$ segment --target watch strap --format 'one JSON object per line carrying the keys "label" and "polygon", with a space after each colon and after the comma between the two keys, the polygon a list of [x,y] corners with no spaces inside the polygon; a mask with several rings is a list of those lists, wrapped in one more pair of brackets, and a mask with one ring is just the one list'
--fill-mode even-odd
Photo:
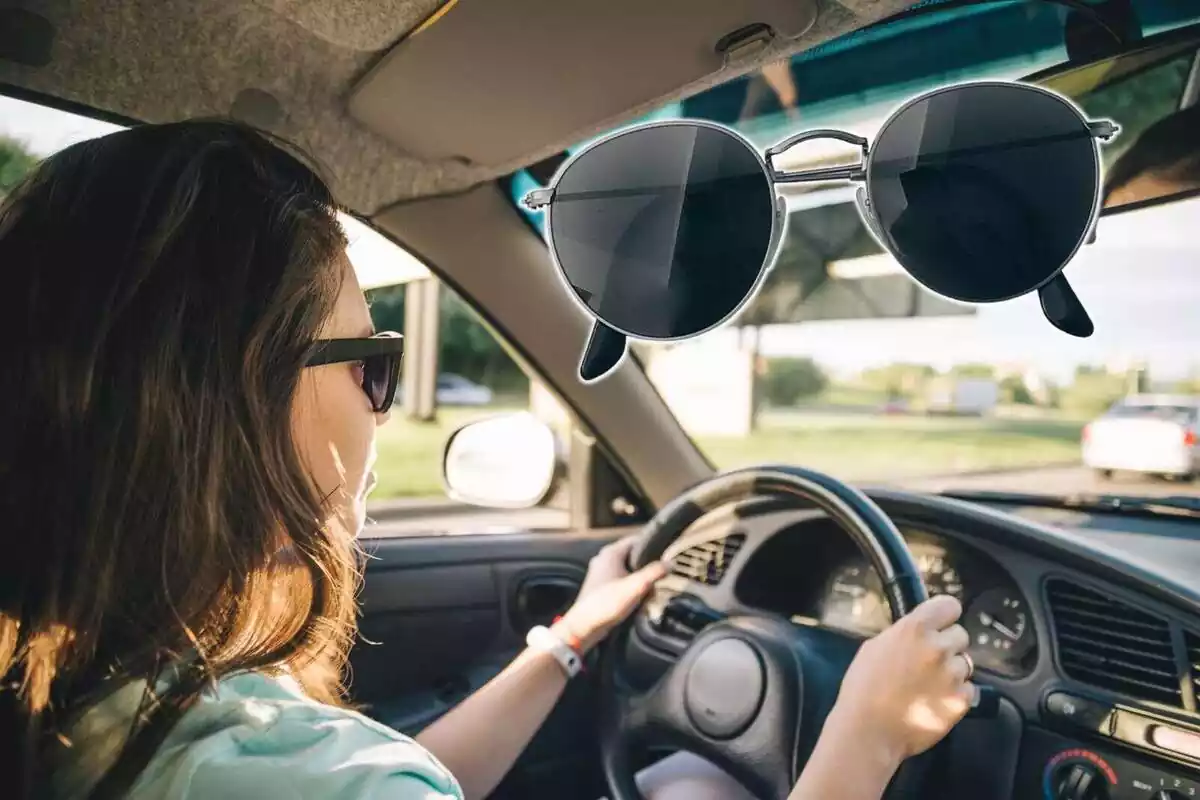
{"label": "watch strap", "polygon": [[526,642],[530,648],[550,654],[560,665],[569,679],[579,674],[583,669],[583,660],[580,654],[567,643],[547,627],[539,625],[531,629],[527,635]]}

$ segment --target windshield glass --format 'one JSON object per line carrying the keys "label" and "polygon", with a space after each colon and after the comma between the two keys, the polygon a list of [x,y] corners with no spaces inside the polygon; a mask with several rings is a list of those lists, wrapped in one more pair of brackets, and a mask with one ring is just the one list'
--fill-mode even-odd
{"label": "windshield glass", "polygon": [[[938,490],[982,489],[1045,493],[1200,494],[1200,484],[1187,481],[1200,467],[1192,409],[1200,397],[1200,242],[1195,233],[1200,203],[1197,196],[1102,217],[1094,243],[1081,249],[1066,272],[1096,324],[1096,333],[1086,340],[1065,336],[1045,322],[1035,295],[974,308],[941,299],[913,283],[867,231],[856,211],[853,185],[785,187],[789,215],[783,251],[760,293],[731,325],[680,345],[634,345],[652,380],[702,450],[721,469],[771,461],[804,464],[853,481]],[[895,105],[921,91],[968,78],[1019,79],[1066,63],[1064,6],[1042,2],[1002,2],[934,9],[853,34],[656,111],[647,118],[698,117],[734,126],[763,150],[796,131],[839,127],[871,138]],[[1113,118],[1124,130],[1116,143],[1102,151],[1108,170],[1149,126],[1200,101],[1199,33],[1194,40],[1098,77],[1085,71],[1045,84],[1069,93],[1091,118]],[[1144,38],[1200,23],[1200,5],[1186,0],[1134,0]],[[776,162],[783,168],[852,161],[857,156],[848,145],[813,142],[798,146]],[[1180,433],[1088,435],[1089,422],[1132,416],[1174,421]],[[514,201],[545,183],[573,150],[514,175],[509,185]],[[1170,393],[1174,400],[1158,406],[1133,402],[1134,394]],[[522,211],[539,230],[542,216]],[[1190,139],[1200,150],[1200,127]]]}
{"label": "windshield glass", "polygon": [[1195,414],[1196,410],[1195,406],[1177,405],[1165,405],[1146,402],[1122,402],[1114,406],[1108,413],[1108,417],[1129,418],[1155,418],[1167,420],[1176,420],[1188,418]]}

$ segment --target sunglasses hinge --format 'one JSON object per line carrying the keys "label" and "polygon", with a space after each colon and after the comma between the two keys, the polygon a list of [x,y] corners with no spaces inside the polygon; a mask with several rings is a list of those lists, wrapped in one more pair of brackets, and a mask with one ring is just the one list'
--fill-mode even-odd
{"label": "sunglasses hinge", "polygon": [[550,205],[554,197],[554,188],[541,188],[533,190],[526,194],[523,200],[523,204],[530,210],[537,210]]}
{"label": "sunglasses hinge", "polygon": [[1121,130],[1120,126],[1111,120],[1097,120],[1088,122],[1088,128],[1092,135],[1100,139],[1105,142],[1109,142],[1119,134]]}

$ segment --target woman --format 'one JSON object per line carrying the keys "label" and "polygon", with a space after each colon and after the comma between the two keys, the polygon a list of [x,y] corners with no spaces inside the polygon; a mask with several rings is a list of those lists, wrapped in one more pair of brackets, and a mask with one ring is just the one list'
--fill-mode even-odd
{"label": "woman", "polygon": [[[89,798],[483,798],[495,787],[552,707],[567,681],[562,647],[586,652],[638,604],[663,567],[625,575],[626,543],[608,547],[593,560],[579,599],[548,637],[413,741],[346,708],[340,678],[353,637],[358,561],[354,538],[364,523],[377,428],[387,421],[399,363],[398,339],[372,335],[369,313],[348,260],[330,191],[300,159],[263,135],[235,124],[201,121],[134,128],[70,147],[48,160],[0,206],[0,258],[5,280],[0,319],[2,405],[0,610],[1,752],[16,756],[4,779],[18,797]],[[966,711],[970,689],[957,603],[932,600],[861,649],[815,754],[796,789],[795,798],[876,798],[902,759],[935,744]],[[675,790],[724,792],[729,780],[711,769],[643,783],[657,798]]]}

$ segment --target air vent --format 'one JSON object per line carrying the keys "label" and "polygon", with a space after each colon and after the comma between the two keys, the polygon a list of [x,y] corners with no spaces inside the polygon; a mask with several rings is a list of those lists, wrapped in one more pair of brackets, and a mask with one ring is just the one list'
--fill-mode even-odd
{"label": "air vent", "polygon": [[735,533],[725,537],[695,545],[681,552],[671,560],[671,573],[710,586],[718,585],[724,577],[729,565],[737,554],[745,541],[745,534]]}
{"label": "air vent", "polygon": [[1110,597],[1071,582],[1055,579],[1047,584],[1048,599],[1055,630],[1057,648],[1062,668],[1067,676],[1076,680],[1135,698],[1181,708],[1183,704],[1177,664],[1167,621]]}
{"label": "air vent", "polygon": [[1193,692],[1196,697],[1200,700],[1200,634],[1189,631],[1184,631],[1184,637],[1187,653],[1187,657],[1191,666],[1191,676]]}

